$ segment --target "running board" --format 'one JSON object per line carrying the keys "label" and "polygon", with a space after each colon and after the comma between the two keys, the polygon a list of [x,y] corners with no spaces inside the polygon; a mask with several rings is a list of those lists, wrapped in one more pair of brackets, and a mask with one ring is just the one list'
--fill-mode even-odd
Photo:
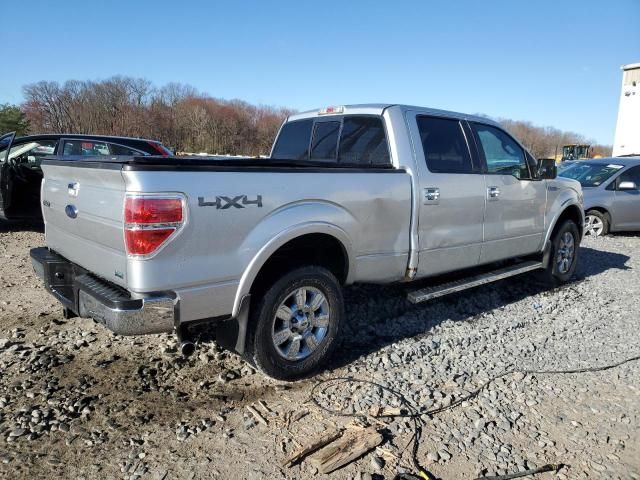
{"label": "running board", "polygon": [[418,303],[468,289],[500,280],[524,273],[539,269],[544,268],[543,263],[538,261],[528,261],[518,264],[470,277],[441,284],[431,286],[409,292],[407,298],[412,303]]}

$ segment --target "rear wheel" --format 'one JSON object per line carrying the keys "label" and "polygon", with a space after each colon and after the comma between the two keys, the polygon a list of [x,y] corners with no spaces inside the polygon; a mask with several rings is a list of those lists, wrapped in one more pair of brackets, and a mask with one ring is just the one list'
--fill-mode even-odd
{"label": "rear wheel", "polygon": [[571,220],[567,220],[555,231],[551,241],[552,245],[549,259],[549,263],[544,273],[545,279],[556,284],[566,283],[574,274],[577,264],[580,239],[580,234],[577,224]]}
{"label": "rear wheel", "polygon": [[256,366],[273,378],[285,380],[294,380],[309,374],[321,366],[334,348],[339,332],[344,309],[341,289],[338,281],[331,272],[321,267],[309,266],[291,271],[275,282],[266,292],[258,304],[252,309],[251,320],[250,354]]}
{"label": "rear wheel", "polygon": [[586,212],[585,219],[585,236],[593,236],[597,237],[605,235],[608,233],[609,225],[607,215],[597,210],[591,210]]}

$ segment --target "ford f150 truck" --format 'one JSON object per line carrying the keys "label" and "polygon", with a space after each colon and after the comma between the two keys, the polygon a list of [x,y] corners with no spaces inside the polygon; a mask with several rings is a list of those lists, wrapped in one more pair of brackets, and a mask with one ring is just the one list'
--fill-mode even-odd
{"label": "ford f150 truck", "polygon": [[244,355],[270,376],[291,380],[308,374],[325,361],[337,342],[345,316],[341,287],[358,282],[380,284],[421,280],[408,294],[410,301],[417,302],[537,269],[553,281],[566,282],[574,273],[584,220],[580,183],[555,177],[554,162],[538,162],[510,134],[486,118],[412,106],[371,104],[328,108],[289,116],[281,128],[268,159],[214,159],[167,157],[113,157],[70,162],[53,157],[42,162],[44,174],[41,195],[47,246],[31,250],[33,266],[49,291],[63,304],[67,316],[91,317],[116,333],[125,335],[176,331],[180,335],[191,322],[217,322],[217,342]]}

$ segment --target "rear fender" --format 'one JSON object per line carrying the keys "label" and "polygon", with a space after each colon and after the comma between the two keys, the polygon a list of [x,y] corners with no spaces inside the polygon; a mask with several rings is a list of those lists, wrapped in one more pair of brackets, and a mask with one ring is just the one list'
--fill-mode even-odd
{"label": "rear fender", "polygon": [[252,284],[263,266],[272,255],[281,247],[291,240],[307,234],[326,234],[332,236],[342,244],[348,261],[348,271],[346,283],[351,283],[355,268],[355,256],[351,236],[348,232],[350,226],[355,226],[357,221],[346,209],[334,203],[322,201],[306,201],[284,206],[273,212],[255,227],[238,248],[242,251],[256,251],[241,276],[233,307],[233,317],[239,313],[242,301],[250,292]]}

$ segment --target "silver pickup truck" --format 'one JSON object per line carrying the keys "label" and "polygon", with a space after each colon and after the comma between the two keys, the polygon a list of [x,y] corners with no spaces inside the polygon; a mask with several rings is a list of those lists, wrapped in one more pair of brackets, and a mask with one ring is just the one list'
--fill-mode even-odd
{"label": "silver pickup truck", "polygon": [[536,269],[552,281],[567,282],[575,270],[584,221],[581,186],[577,181],[555,178],[554,162],[537,162],[510,134],[486,118],[412,106],[368,104],[329,108],[292,115],[281,127],[269,158],[219,159],[169,157],[119,157],[72,161],[52,158],[43,161],[42,207],[46,228],[46,247],[31,250],[33,266],[47,288],[63,305],[67,316],[91,317],[118,334],[127,335],[175,331],[184,338],[191,322],[216,321],[218,343],[242,354],[270,376],[290,380],[309,374],[326,360],[339,338],[344,309],[341,286],[356,283],[420,282],[407,287],[409,301],[418,302]]}

